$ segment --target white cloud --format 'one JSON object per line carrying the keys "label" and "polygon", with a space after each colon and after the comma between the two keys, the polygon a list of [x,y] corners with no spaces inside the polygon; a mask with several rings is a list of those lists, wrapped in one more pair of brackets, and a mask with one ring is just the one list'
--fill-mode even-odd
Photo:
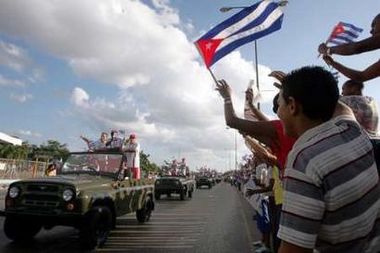
{"label": "white cloud", "polygon": [[23,81],[15,79],[9,79],[0,74],[0,86],[14,87],[18,88],[26,86],[25,85]]}
{"label": "white cloud", "polygon": [[[181,28],[185,27],[192,28],[191,24],[182,24],[179,12],[170,6],[169,1],[163,0],[154,0],[151,7],[139,1],[94,0],[36,1],[27,1],[13,0],[0,4],[4,14],[0,16],[0,30],[25,41],[48,54],[66,61],[76,75],[119,88],[118,95],[110,101],[105,97],[99,97],[96,92],[96,86],[83,88],[75,87],[71,92],[70,100],[71,104],[70,112],[76,121],[80,121],[94,129],[126,129],[128,133],[133,132],[137,134],[144,150],[154,162],[161,164],[163,160],[175,156],[183,156],[193,168],[205,165],[212,167],[220,165],[226,154],[226,148],[230,149],[233,145],[233,132],[226,130],[223,112],[222,100],[214,89],[214,81],[201,61],[193,43]],[[233,89],[236,113],[243,115],[244,92],[254,73],[252,63],[244,60],[238,52],[234,52],[218,62],[212,68],[216,76],[227,80]],[[262,89],[273,89],[270,79],[263,77],[260,82]],[[270,71],[267,67],[259,66],[260,77],[267,75]],[[81,147],[83,143],[70,140],[69,148]],[[78,136],[83,130],[72,129],[72,136]],[[243,155],[246,149],[243,143],[239,148],[239,154]],[[272,94],[265,96],[267,101]]]}
{"label": "white cloud", "polygon": [[19,134],[25,136],[31,136],[38,137],[38,138],[42,137],[42,134],[35,132],[33,132],[29,130],[19,130]]}
{"label": "white cloud", "polygon": [[31,94],[10,94],[10,99],[19,103],[25,103],[33,99],[33,95]]}
{"label": "white cloud", "polygon": [[71,102],[75,105],[81,107],[88,108],[88,104],[89,96],[86,91],[81,88],[77,87],[76,86],[72,92],[71,97]]}
{"label": "white cloud", "polygon": [[16,45],[2,41],[0,39],[0,65],[3,65],[15,71],[20,72],[24,69],[27,62],[29,61],[27,56],[24,50]]}

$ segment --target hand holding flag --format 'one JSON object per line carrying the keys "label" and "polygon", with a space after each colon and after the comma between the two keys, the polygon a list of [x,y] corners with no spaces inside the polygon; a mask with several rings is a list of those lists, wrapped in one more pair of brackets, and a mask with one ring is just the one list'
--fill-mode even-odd
{"label": "hand holding flag", "polygon": [[323,55],[330,54],[328,50],[327,44],[330,43],[336,45],[351,43],[355,41],[363,30],[363,29],[356,26],[352,24],[344,22],[339,22],[333,29],[330,35],[326,41],[326,42],[319,45],[318,49],[319,53]]}

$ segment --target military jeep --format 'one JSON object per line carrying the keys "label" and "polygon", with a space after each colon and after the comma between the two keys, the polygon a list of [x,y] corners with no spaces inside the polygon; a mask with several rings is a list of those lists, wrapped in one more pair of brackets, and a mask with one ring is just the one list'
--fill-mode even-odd
{"label": "military jeep", "polygon": [[207,186],[209,190],[210,189],[211,189],[214,184],[212,180],[213,179],[207,176],[201,176],[196,178],[196,188],[198,189],[202,187],[203,186]]}
{"label": "military jeep", "polygon": [[148,221],[154,208],[153,195],[153,185],[147,182],[124,180],[125,155],[118,151],[105,150],[93,152],[76,152],[70,153],[58,170],[56,176],[26,179],[17,181],[9,185],[5,201],[5,212],[4,231],[7,237],[16,242],[22,242],[32,239],[42,228],[49,229],[57,225],[70,226],[79,230],[79,238],[84,249],[92,249],[102,246],[106,241],[110,232],[116,225],[116,217],[135,212],[138,222],[144,222]]}
{"label": "military jeep", "polygon": [[161,197],[161,195],[165,194],[169,197],[173,194],[179,194],[180,200],[184,200],[186,195],[190,198],[191,198],[194,191],[194,187],[195,183],[194,180],[186,177],[180,176],[171,176],[167,175],[156,179],[155,183],[155,187],[154,191],[155,199],[159,200]]}

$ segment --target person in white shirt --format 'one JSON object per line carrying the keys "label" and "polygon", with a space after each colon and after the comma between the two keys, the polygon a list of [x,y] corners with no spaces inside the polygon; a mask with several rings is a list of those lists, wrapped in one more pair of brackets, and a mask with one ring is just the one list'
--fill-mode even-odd
{"label": "person in white shirt", "polygon": [[122,147],[122,151],[125,152],[126,156],[126,166],[128,171],[131,175],[131,178],[136,179],[140,179],[140,146],[138,142],[135,134],[131,134],[128,140],[125,140]]}

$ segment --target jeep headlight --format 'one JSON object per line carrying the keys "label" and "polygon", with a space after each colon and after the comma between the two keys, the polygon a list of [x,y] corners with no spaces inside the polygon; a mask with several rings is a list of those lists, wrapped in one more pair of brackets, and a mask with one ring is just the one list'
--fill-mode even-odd
{"label": "jeep headlight", "polygon": [[73,199],[74,197],[74,191],[70,189],[65,189],[63,192],[62,197],[64,201],[69,201]]}
{"label": "jeep headlight", "polygon": [[20,188],[16,186],[12,186],[9,190],[8,194],[10,198],[14,198],[18,197],[20,192]]}

